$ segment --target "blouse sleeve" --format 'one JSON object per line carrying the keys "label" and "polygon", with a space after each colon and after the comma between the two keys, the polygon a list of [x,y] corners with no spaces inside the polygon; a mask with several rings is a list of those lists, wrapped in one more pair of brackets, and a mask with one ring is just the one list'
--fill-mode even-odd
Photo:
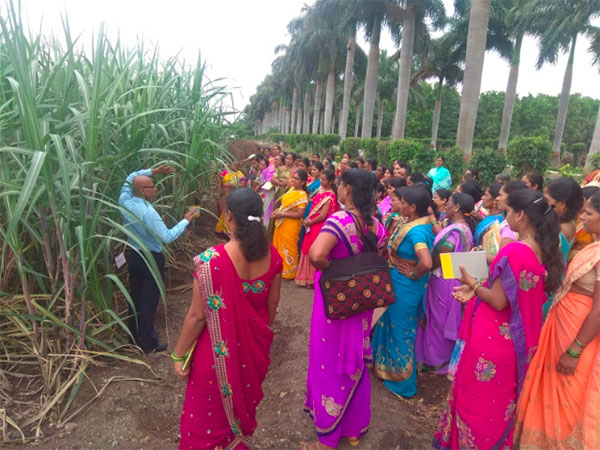
{"label": "blouse sleeve", "polygon": [[430,250],[429,246],[425,237],[422,233],[418,232],[412,232],[406,237],[410,238],[410,242],[415,252],[415,253],[423,249]]}
{"label": "blouse sleeve", "polygon": [[331,215],[333,216],[328,217],[320,231],[321,232],[325,232],[333,234],[337,240],[341,240],[342,236],[339,223],[335,215]]}
{"label": "blouse sleeve", "polygon": [[459,241],[460,232],[456,230],[453,230],[445,239],[444,243],[441,245],[444,247],[450,248],[451,250],[455,249]]}

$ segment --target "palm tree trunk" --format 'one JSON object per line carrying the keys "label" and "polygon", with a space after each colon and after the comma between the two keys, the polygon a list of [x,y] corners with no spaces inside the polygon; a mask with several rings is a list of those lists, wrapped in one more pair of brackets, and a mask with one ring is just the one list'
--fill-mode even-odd
{"label": "palm tree trunk", "polygon": [[591,157],[596,153],[600,152],[600,106],[599,108],[597,118],[594,130],[591,144],[589,149],[588,154],[586,159],[585,168],[589,169],[591,165]]}
{"label": "palm tree trunk", "polygon": [[295,126],[295,134],[301,134],[302,126],[303,108],[304,107],[300,106],[298,108]]}
{"label": "palm tree trunk", "polygon": [[510,71],[505,96],[505,100],[503,109],[501,129],[499,140],[498,148],[501,152],[506,153],[515,101],[516,99],[516,92],[519,73],[520,58],[521,46],[523,38],[523,33],[521,33],[516,37],[515,46],[513,52]]}
{"label": "palm tree trunk", "polygon": [[383,100],[381,98],[379,101],[378,109],[377,130],[377,139],[381,139],[381,133],[383,120],[384,104]]}
{"label": "palm tree trunk", "polygon": [[554,141],[553,146],[553,156],[556,164],[560,166],[560,157],[562,138],[564,131],[570,96],[570,91],[572,82],[574,55],[577,38],[576,34],[572,40],[568,63],[564,75],[559,107],[557,117]]}
{"label": "palm tree trunk", "polygon": [[335,96],[335,80],[336,76],[335,71],[335,59],[330,63],[327,77],[326,88],[325,104],[324,117],[324,123],[323,134],[331,134],[333,115],[333,108]]}
{"label": "palm tree trunk", "polygon": [[356,46],[356,29],[355,27],[348,40],[346,58],[344,77],[343,98],[343,102],[339,122],[339,133],[341,140],[346,139],[349,112],[350,106],[352,82],[353,82],[353,72],[354,58]]}
{"label": "palm tree trunk", "polygon": [[444,81],[443,77],[440,77],[437,89],[437,96],[434,107],[434,112],[432,122],[432,126],[431,141],[430,145],[432,149],[437,149],[437,138],[441,113],[442,98],[443,82]]}
{"label": "palm tree trunk", "polygon": [[309,123],[310,125],[310,108],[311,110],[310,101],[310,95],[309,90],[307,85],[305,92],[304,99],[304,112],[302,132],[304,134],[309,134],[310,132]]}
{"label": "palm tree trunk", "polygon": [[360,104],[361,103],[357,102],[355,108],[355,123],[354,136],[355,138],[358,137],[359,126],[360,120]]}
{"label": "palm tree trunk", "polygon": [[467,158],[471,157],[475,125],[477,113],[486,45],[490,8],[490,0],[472,0],[471,7],[467,44],[463,85],[457,134],[456,145],[463,150]]}
{"label": "palm tree trunk", "polygon": [[290,132],[294,134],[294,128],[297,111],[297,98],[298,90],[296,86],[294,84],[292,99],[292,105],[290,121]]}
{"label": "palm tree trunk", "polygon": [[407,2],[402,27],[402,44],[399,64],[397,96],[394,125],[392,132],[392,139],[404,139],[410,82],[412,57],[413,53],[415,29],[415,12],[412,4]]}
{"label": "palm tree trunk", "polygon": [[371,37],[364,91],[363,110],[362,133],[361,138],[370,138],[372,134],[373,115],[377,91],[379,56],[379,46],[381,27],[381,18],[376,18],[374,23],[373,32]]}
{"label": "palm tree trunk", "polygon": [[319,134],[324,134],[324,114],[321,114],[320,117],[319,130]]}
{"label": "palm tree trunk", "polygon": [[314,134],[318,134],[318,128],[320,120],[320,115],[321,93],[321,82],[320,77],[317,77],[315,89],[314,102],[314,110],[313,114],[312,133]]}

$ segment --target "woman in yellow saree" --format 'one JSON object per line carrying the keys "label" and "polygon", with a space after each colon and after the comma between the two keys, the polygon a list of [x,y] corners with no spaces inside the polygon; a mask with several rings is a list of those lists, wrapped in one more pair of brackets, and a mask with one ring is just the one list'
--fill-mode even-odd
{"label": "woman in yellow saree", "polygon": [[563,285],[556,295],[541,333],[537,351],[529,367],[518,404],[514,440],[515,446],[524,449],[600,449],[600,192],[596,192],[586,203],[580,219],[586,231],[594,235],[595,241],[578,252],[569,265]]}
{"label": "woman in yellow saree", "polygon": [[220,198],[218,202],[218,207],[219,219],[215,228],[215,232],[220,235],[225,235],[229,233],[224,221],[225,217],[225,203],[228,195],[234,190],[239,187],[241,178],[244,177],[244,173],[239,170],[239,161],[233,161],[230,167],[220,173],[220,185],[221,187]]}
{"label": "woman in yellow saree", "polygon": [[277,249],[283,260],[283,272],[282,277],[285,279],[294,279],[297,271],[299,257],[298,244],[302,223],[302,218],[308,203],[308,198],[306,190],[307,173],[303,170],[297,170],[292,177],[292,187],[281,197],[281,206],[271,214],[275,224],[275,229],[273,237],[273,244]]}

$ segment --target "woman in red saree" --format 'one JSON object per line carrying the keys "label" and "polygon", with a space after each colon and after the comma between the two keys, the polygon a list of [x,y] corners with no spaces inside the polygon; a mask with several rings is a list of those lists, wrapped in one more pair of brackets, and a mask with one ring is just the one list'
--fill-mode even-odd
{"label": "woman in red saree", "polygon": [[312,206],[310,211],[304,222],[304,226],[307,231],[302,242],[299,262],[295,280],[297,285],[310,287],[314,285],[314,277],[316,269],[310,264],[308,256],[309,250],[324,224],[327,218],[339,210],[336,195],[333,189],[333,183],[335,180],[335,175],[333,170],[329,169],[322,172],[320,177],[321,187],[312,200]]}
{"label": "woman in red saree", "polygon": [[[193,259],[196,267],[192,302],[184,322],[179,340],[172,354],[176,374],[183,378],[188,377],[185,398],[181,415],[181,434],[180,449],[199,448],[243,449],[251,447],[250,439],[257,426],[256,411],[263,396],[261,385],[266,375],[270,362],[269,351],[273,336],[270,326],[274,318],[280,293],[282,261],[275,248],[269,245],[261,219],[262,205],[259,195],[250,189],[238,189],[228,196],[225,221],[233,236],[230,242],[209,249]],[[196,345],[189,367],[182,371],[183,357],[196,341]]]}
{"label": "woman in red saree", "polygon": [[539,191],[520,189],[509,194],[507,219],[512,229],[520,235],[521,241],[510,243],[499,252],[491,265],[489,278],[484,285],[463,272],[461,287],[455,287],[455,298],[462,302],[468,301],[456,346],[450,364],[449,372],[454,378],[448,398],[448,403],[441,416],[433,444],[435,448],[512,448],[514,419],[517,401],[528,366],[536,350],[542,324],[542,306],[546,300],[546,293],[554,291],[560,284],[563,267],[558,240],[559,222],[558,217]]}

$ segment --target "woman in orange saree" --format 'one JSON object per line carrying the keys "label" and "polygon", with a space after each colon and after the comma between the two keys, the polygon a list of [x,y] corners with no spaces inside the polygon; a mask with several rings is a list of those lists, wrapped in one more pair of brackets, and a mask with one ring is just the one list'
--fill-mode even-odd
{"label": "woman in orange saree", "polygon": [[570,263],[563,285],[555,297],[542,331],[538,348],[529,368],[518,405],[514,439],[515,445],[521,448],[560,449],[566,448],[581,449],[600,449],[600,237],[600,193],[596,193],[586,203],[581,218],[583,225],[587,231],[595,236],[595,242],[581,250]]}
{"label": "woman in orange saree", "polygon": [[281,198],[281,206],[272,213],[275,228],[273,236],[273,244],[278,251],[283,260],[283,279],[295,279],[298,264],[298,244],[302,223],[302,218],[308,203],[308,197],[305,189],[307,178],[307,173],[303,170],[298,170],[292,177],[292,186]]}

